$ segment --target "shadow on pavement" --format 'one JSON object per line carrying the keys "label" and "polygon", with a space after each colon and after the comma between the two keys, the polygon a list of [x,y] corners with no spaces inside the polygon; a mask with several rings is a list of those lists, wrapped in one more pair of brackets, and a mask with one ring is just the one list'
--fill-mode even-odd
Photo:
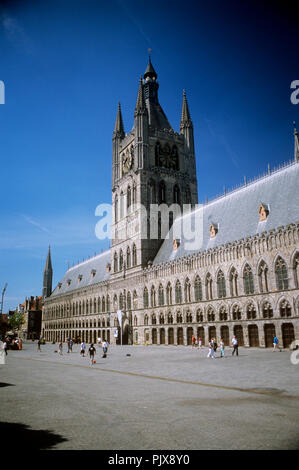
{"label": "shadow on pavement", "polygon": [[67,441],[67,439],[58,434],[52,432],[47,430],[33,430],[27,425],[20,423],[0,422],[1,447],[4,449],[7,448],[11,448],[13,442],[16,443],[18,448],[20,443],[22,447],[28,451],[33,450],[44,450],[49,449],[57,444],[62,442]]}
{"label": "shadow on pavement", "polygon": [[2,387],[13,386],[16,384],[12,384],[0,382],[0,389]]}

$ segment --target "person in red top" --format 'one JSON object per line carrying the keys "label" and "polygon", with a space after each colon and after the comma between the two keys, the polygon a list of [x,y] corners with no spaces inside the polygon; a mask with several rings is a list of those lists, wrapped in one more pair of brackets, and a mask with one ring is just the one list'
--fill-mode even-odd
{"label": "person in red top", "polygon": [[192,348],[196,346],[196,339],[195,335],[192,335]]}

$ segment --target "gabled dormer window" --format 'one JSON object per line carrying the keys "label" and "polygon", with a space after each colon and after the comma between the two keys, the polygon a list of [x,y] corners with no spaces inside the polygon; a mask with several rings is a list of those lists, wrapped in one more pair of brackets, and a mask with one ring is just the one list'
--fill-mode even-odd
{"label": "gabled dormer window", "polygon": [[80,283],[83,277],[82,273],[81,275],[80,273],[78,276],[78,282]]}
{"label": "gabled dormer window", "polygon": [[173,242],[173,250],[175,251],[179,248],[180,244],[180,240],[178,239],[174,239]]}
{"label": "gabled dormer window", "polygon": [[71,279],[68,279],[67,282],[67,286],[70,286],[71,282]]}
{"label": "gabled dormer window", "polygon": [[62,285],[62,283],[60,281],[58,284],[58,288],[60,289]]}
{"label": "gabled dormer window", "polygon": [[96,274],[96,270],[93,269],[91,272],[91,278],[93,279],[94,278]]}

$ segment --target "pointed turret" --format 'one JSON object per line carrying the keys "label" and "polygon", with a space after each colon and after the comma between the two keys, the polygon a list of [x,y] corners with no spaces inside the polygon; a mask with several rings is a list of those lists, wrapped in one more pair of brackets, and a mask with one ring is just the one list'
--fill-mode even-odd
{"label": "pointed turret", "polygon": [[192,122],[190,113],[186,96],[186,93],[184,89],[183,94],[183,98],[182,109],[180,127],[181,132],[184,127],[192,126]]}
{"label": "pointed turret", "polygon": [[296,122],[292,123],[294,124],[294,160],[297,162],[299,162],[299,145],[298,132],[296,128]]}
{"label": "pointed turret", "polygon": [[118,104],[118,109],[115,124],[113,135],[117,135],[122,138],[126,135],[125,134],[122,116],[120,102]]}
{"label": "pointed turret", "polygon": [[147,80],[148,78],[154,80],[155,80],[157,79],[157,75],[151,62],[150,55],[149,57],[149,61],[148,65],[144,74],[144,79]]}
{"label": "pointed turret", "polygon": [[135,117],[137,113],[141,111],[143,112],[146,110],[146,106],[145,104],[143,88],[142,81],[142,77],[140,77],[136,104],[135,111]]}
{"label": "pointed turret", "polygon": [[43,290],[42,295],[43,299],[50,296],[52,292],[52,282],[53,274],[51,258],[50,245],[49,245],[47,257],[45,266],[44,270],[43,281]]}

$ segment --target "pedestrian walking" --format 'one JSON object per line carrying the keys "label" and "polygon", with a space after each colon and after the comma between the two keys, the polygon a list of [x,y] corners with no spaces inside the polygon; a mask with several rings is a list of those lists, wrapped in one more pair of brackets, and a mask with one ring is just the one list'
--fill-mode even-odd
{"label": "pedestrian walking", "polygon": [[279,345],[279,341],[276,335],[273,339],[273,351],[277,350],[278,347],[279,349],[280,353],[281,351],[281,349]]}
{"label": "pedestrian walking", "polygon": [[101,357],[106,358],[107,356],[108,348],[108,344],[105,340],[102,344],[103,352],[103,356]]}
{"label": "pedestrian walking", "polygon": [[193,349],[196,345],[196,339],[195,335],[192,335],[192,347]]}
{"label": "pedestrian walking", "polygon": [[213,340],[214,353],[216,353],[218,346],[218,345],[215,338]]}
{"label": "pedestrian walking", "polygon": [[209,351],[207,357],[215,358],[214,345],[213,339],[212,338],[209,342]]}
{"label": "pedestrian walking", "polygon": [[68,353],[70,353],[70,338],[67,338],[67,349],[68,347],[67,352]]}
{"label": "pedestrian walking", "polygon": [[94,357],[96,353],[96,350],[93,344],[91,344],[89,348],[89,353],[91,364],[92,366],[95,362]]}
{"label": "pedestrian walking", "polygon": [[8,341],[6,338],[3,345],[4,352],[5,350],[5,354],[7,357],[8,353],[7,354],[8,346]]}
{"label": "pedestrian walking", "polygon": [[220,357],[224,357],[224,341],[222,337],[220,340]]}
{"label": "pedestrian walking", "polygon": [[6,363],[6,356],[4,346],[5,343],[4,342],[0,340],[0,365],[2,365]]}
{"label": "pedestrian walking", "polygon": [[232,343],[233,349],[232,354],[233,356],[236,351],[236,356],[238,356],[238,341],[235,335],[234,335],[232,339]]}
{"label": "pedestrian walking", "polygon": [[102,341],[101,337],[98,337],[97,341],[98,343],[98,345],[100,345]]}
{"label": "pedestrian walking", "polygon": [[73,343],[73,339],[70,339],[70,352],[72,352]]}
{"label": "pedestrian walking", "polygon": [[85,357],[86,345],[84,341],[81,343],[81,347],[80,352],[81,356]]}
{"label": "pedestrian walking", "polygon": [[198,339],[198,348],[201,349],[202,347],[202,339],[200,336]]}
{"label": "pedestrian walking", "polygon": [[40,345],[41,347],[41,341],[39,338],[38,343],[38,351],[41,351]]}
{"label": "pedestrian walking", "polygon": [[63,345],[62,340],[59,344],[59,355],[63,355]]}

